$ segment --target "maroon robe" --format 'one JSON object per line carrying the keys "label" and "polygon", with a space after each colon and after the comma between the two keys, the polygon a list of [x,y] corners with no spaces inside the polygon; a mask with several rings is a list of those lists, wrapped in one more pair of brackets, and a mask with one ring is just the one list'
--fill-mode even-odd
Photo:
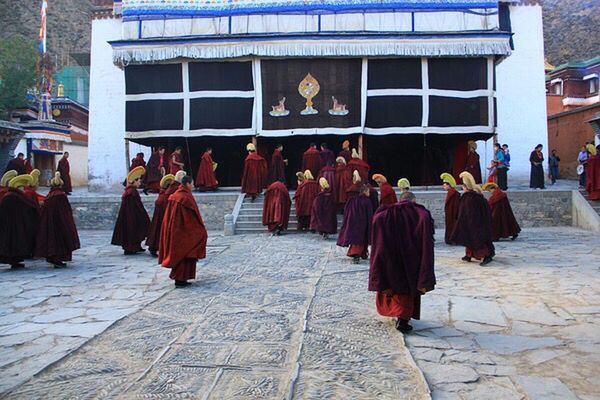
{"label": "maroon robe", "polygon": [[[146,244],[148,247],[149,251],[154,253],[159,250],[160,238],[161,227],[170,194],[166,194],[166,189],[161,189],[161,190],[155,202],[155,206],[149,230],[146,242]],[[173,192],[176,190],[175,188]]]}
{"label": "maroon robe", "polygon": [[335,164],[335,159],[336,157],[334,153],[329,149],[323,149],[320,151],[321,165],[322,167],[329,166],[334,166]]}
{"label": "maroon robe", "polygon": [[143,177],[143,180],[145,187],[148,191],[156,192],[160,192],[160,181],[162,178],[161,168],[164,166],[162,158],[157,150],[156,152],[153,152],[148,161],[146,168],[146,172]]}
{"label": "maroon robe", "polygon": [[480,157],[476,151],[474,151],[467,154],[466,162],[464,170],[470,173],[474,178],[476,183],[480,184],[482,181],[481,169],[480,164]]}
{"label": "maroon robe", "polygon": [[202,156],[195,183],[195,186],[205,190],[213,190],[217,188],[218,184],[213,167],[213,161],[211,156],[207,151]]}
{"label": "maroon robe", "polygon": [[450,239],[451,235],[455,228],[458,215],[459,206],[461,197],[459,192],[455,188],[450,188],[447,192],[444,209],[445,213],[445,244],[453,244]]}
{"label": "maroon robe", "polygon": [[288,226],[291,207],[291,200],[285,184],[279,181],[275,181],[266,189],[262,217],[262,224],[268,227],[269,233],[279,228],[283,230],[287,230]]}
{"label": "maroon robe", "polygon": [[175,181],[172,181],[165,191],[165,195],[167,198],[167,199],[174,193],[175,193],[181,184],[180,182],[173,180]]}
{"label": "maroon robe", "polygon": [[298,187],[294,196],[296,214],[298,222],[297,229],[301,230],[309,228],[313,202],[317,195],[320,189],[319,184],[314,180],[304,180]]}
{"label": "maroon robe", "polygon": [[496,254],[492,239],[492,220],[490,207],[484,196],[474,191],[467,191],[461,195],[458,215],[455,228],[450,237],[450,241],[455,244],[465,246],[467,256],[479,259]]}
{"label": "maroon robe", "polygon": [[183,169],[182,168],[179,164],[175,164],[173,161],[177,162],[178,163],[183,163],[183,158],[181,154],[180,154],[175,153],[175,152],[171,154],[171,156],[169,164],[170,170],[170,174],[177,175],[175,174],[179,171]]}
{"label": "maroon robe", "polygon": [[133,186],[128,186],[125,190],[122,196],[122,200],[112,237],[111,244],[121,246],[126,252],[135,252],[142,251],[141,243],[147,236],[150,220],[141,200],[138,190]]}
{"label": "maroon robe", "polygon": [[302,161],[302,171],[310,170],[313,176],[313,177],[317,177],[322,167],[322,162],[320,152],[315,148],[310,147],[310,148],[306,150],[303,154]]}
{"label": "maroon robe", "polygon": [[337,240],[337,245],[343,247],[354,245],[362,246],[366,248],[370,243],[371,235],[371,225],[373,213],[372,203],[368,196],[361,194],[348,199],[344,211],[343,222]]}
{"label": "maroon robe", "polygon": [[347,164],[352,158],[352,152],[349,150],[341,150],[338,154],[339,157],[343,157]]}
{"label": "maroon robe", "polygon": [[8,187],[0,187],[0,203],[1,203],[3,198],[8,191],[9,190]]}
{"label": "maroon robe", "polygon": [[348,162],[348,166],[352,174],[356,170],[359,174],[363,183],[369,183],[369,172],[370,168],[369,164],[364,161],[360,159],[353,159]]}
{"label": "maroon robe", "polygon": [[310,225],[310,229],[320,233],[331,234],[335,234],[337,231],[337,205],[333,194],[330,188],[320,191],[315,198],[312,205]]}
{"label": "maroon robe", "polygon": [[488,201],[491,208],[492,224],[492,240],[497,241],[503,238],[508,238],[520,234],[521,229],[514,215],[507,195],[499,188],[495,188],[492,194]]}
{"label": "maroon robe", "polygon": [[285,175],[285,166],[284,159],[280,150],[275,149],[272,155],[271,160],[271,164],[269,170],[269,182],[272,183],[278,181],[285,183],[286,182]]}
{"label": "maroon robe", "polygon": [[176,281],[185,281],[196,278],[196,260],[205,258],[208,235],[196,202],[190,190],[182,185],[169,198],[161,230],[159,252],[159,263],[166,268],[171,268],[170,278]]}
{"label": "maroon robe", "polygon": [[38,209],[39,212],[40,210],[40,200],[43,201],[44,197],[44,196],[39,195],[34,188],[30,187],[25,187],[23,193],[35,203]]}
{"label": "maroon robe", "polygon": [[336,206],[338,200],[336,184],[336,167],[332,166],[324,166],[321,171],[317,179],[317,183],[322,177],[326,179],[330,186],[331,192],[333,195]]}
{"label": "maroon robe", "polygon": [[22,175],[27,173],[25,164],[25,160],[17,157],[9,161],[9,162],[5,171],[6,172],[13,170],[17,171],[18,175]]}
{"label": "maroon robe", "polygon": [[398,201],[394,188],[387,182],[385,182],[380,184],[380,196],[381,198],[380,203],[381,205],[388,204],[396,204]]}
{"label": "maroon robe", "polygon": [[10,188],[4,196],[0,205],[0,263],[7,264],[16,264],[33,257],[35,248],[36,237],[39,224],[39,215],[37,205],[21,191],[17,189]]}
{"label": "maroon robe", "polygon": [[63,157],[58,161],[57,171],[61,173],[61,178],[64,183],[62,187],[63,191],[68,195],[72,193],[72,187],[70,173],[70,165],[68,159]]}
{"label": "maroon robe", "polygon": [[588,200],[600,200],[600,154],[595,155],[590,155],[588,159],[588,163],[586,169],[586,190],[588,194]]}
{"label": "maroon robe", "polygon": [[352,185],[352,173],[346,164],[339,164],[336,166],[335,181],[335,188],[337,199],[338,205],[343,207],[346,203],[347,199],[347,192],[348,188]]}
{"label": "maroon robe", "polygon": [[244,164],[244,168],[241,185],[241,192],[251,196],[255,196],[261,193],[267,182],[268,174],[268,170],[266,160],[255,152],[250,152],[246,158]]}
{"label": "maroon robe", "polygon": [[140,166],[145,168],[146,167],[146,163],[142,156],[135,156],[137,157],[133,158],[131,164],[130,171],[134,169],[135,168]]}
{"label": "maroon robe", "polygon": [[67,197],[63,190],[59,188],[52,188],[46,198],[42,209],[39,229],[37,234],[36,247],[35,253],[36,257],[45,258],[50,261],[58,261],[63,262],[72,260],[72,252],[80,248],[80,242],[76,226],[74,221],[72,209]]}

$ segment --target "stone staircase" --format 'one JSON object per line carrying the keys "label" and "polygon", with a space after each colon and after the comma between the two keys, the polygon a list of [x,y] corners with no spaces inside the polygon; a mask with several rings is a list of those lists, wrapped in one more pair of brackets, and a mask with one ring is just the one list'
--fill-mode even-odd
{"label": "stone staircase", "polygon": [[599,216],[600,214],[600,201],[589,200],[588,195],[588,193],[584,190],[579,190],[580,193],[596,212]]}

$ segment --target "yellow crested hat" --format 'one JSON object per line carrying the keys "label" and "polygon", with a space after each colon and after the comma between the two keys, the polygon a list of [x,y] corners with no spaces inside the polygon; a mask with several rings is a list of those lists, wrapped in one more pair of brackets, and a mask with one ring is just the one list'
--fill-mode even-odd
{"label": "yellow crested hat", "polygon": [[140,179],[145,173],[145,168],[141,166],[139,166],[131,170],[127,176],[127,181],[128,183],[132,183],[138,179]]}
{"label": "yellow crested hat", "polygon": [[160,182],[160,187],[164,189],[168,187],[175,179],[175,175],[171,174],[168,174],[163,177],[162,178]]}
{"label": "yellow crested hat", "polygon": [[61,173],[58,171],[56,171],[54,176],[50,181],[50,186],[55,187],[61,187],[64,183],[64,182],[61,178]]}
{"label": "yellow crested hat", "polygon": [[330,187],[329,183],[326,178],[322,177],[319,180],[319,184],[322,189],[328,189]]}
{"label": "yellow crested hat", "polygon": [[356,149],[354,147],[352,150],[352,158],[355,159],[359,159],[360,157],[360,156]]}
{"label": "yellow crested hat", "polygon": [[476,183],[474,178],[471,173],[467,172],[468,171],[463,171],[459,176],[462,180],[464,185],[470,190],[476,190]]}
{"label": "yellow crested hat", "polygon": [[11,179],[9,183],[9,187],[12,188],[16,188],[28,186],[31,186],[33,182],[33,178],[31,175],[27,174],[22,174],[24,175],[19,175]]}
{"label": "yellow crested hat", "polygon": [[345,166],[346,162],[345,158],[340,156],[336,158],[336,163],[343,164],[344,164]]}
{"label": "yellow crested hat", "polygon": [[498,187],[497,183],[489,182],[481,186],[481,189],[484,191],[490,191],[490,192],[494,189]]}
{"label": "yellow crested hat", "polygon": [[183,178],[187,175],[186,171],[180,170],[175,175],[175,181],[181,183]]}
{"label": "yellow crested hat", "polygon": [[444,183],[448,183],[452,188],[455,188],[457,184],[455,178],[449,173],[445,173],[447,172],[440,174],[440,178]]}
{"label": "yellow crested hat", "polygon": [[410,183],[408,179],[406,178],[402,178],[398,180],[397,185],[400,189],[406,189],[410,188]]}
{"label": "yellow crested hat", "polygon": [[0,181],[0,186],[5,187],[7,187],[9,183],[9,181],[17,176],[18,176],[18,172],[15,170],[9,170],[3,175]]}
{"label": "yellow crested hat", "polygon": [[588,144],[586,147],[586,149],[590,154],[595,156],[597,155],[597,151],[593,144]]}
{"label": "yellow crested hat", "polygon": [[256,151],[256,146],[252,143],[248,143],[246,147],[246,150],[249,151]]}
{"label": "yellow crested hat", "polygon": [[362,180],[358,171],[356,170],[354,170],[353,175],[353,183],[361,182]]}
{"label": "yellow crested hat", "polygon": [[387,182],[387,181],[386,177],[381,174],[375,174],[372,176],[372,180],[376,182]]}
{"label": "yellow crested hat", "polygon": [[304,173],[302,172],[297,172],[296,174],[297,180],[302,181],[304,181],[306,179]]}
{"label": "yellow crested hat", "polygon": [[38,169],[33,169],[30,173],[33,179],[33,184],[34,186],[38,186],[39,182],[39,178],[41,173]]}
{"label": "yellow crested hat", "polygon": [[308,169],[304,171],[304,177],[309,180],[314,180],[314,178],[310,170],[309,171]]}

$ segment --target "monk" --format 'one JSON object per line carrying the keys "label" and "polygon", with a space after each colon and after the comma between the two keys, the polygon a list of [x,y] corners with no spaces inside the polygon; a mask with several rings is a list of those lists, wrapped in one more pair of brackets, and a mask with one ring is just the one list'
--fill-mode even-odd
{"label": "monk", "polygon": [[144,193],[147,194],[148,192],[157,193],[160,191],[160,181],[166,172],[165,149],[164,147],[160,147],[155,151],[153,152],[148,161],[146,168],[146,173],[143,178],[144,188]]}
{"label": "monk", "polygon": [[63,191],[69,196],[72,192],[72,187],[70,173],[70,165],[68,160],[69,156],[69,152],[64,152],[63,157],[58,161],[57,171],[61,173],[61,178],[64,182]]}
{"label": "monk", "polygon": [[265,197],[262,216],[262,224],[268,227],[268,231],[278,236],[283,231],[287,230],[289,221],[291,206],[291,201],[288,190],[283,181],[275,181],[269,186],[265,192]]}
{"label": "monk", "polygon": [[282,152],[283,150],[283,145],[279,143],[273,152],[271,159],[271,164],[269,170],[269,183],[280,182],[285,184],[286,180],[285,175],[285,167],[288,163],[288,160],[283,158]]}
{"label": "monk", "polygon": [[310,170],[312,176],[318,176],[319,173],[323,165],[322,164],[321,156],[319,150],[317,150],[315,143],[310,143],[309,148],[303,153],[302,162],[302,170]]}
{"label": "monk", "polygon": [[144,159],[144,153],[140,152],[141,153],[137,153],[135,158],[133,158],[131,163],[130,170],[130,171],[139,166],[146,167],[146,162]]}
{"label": "monk", "polygon": [[464,171],[469,172],[474,178],[476,184],[480,184],[482,181],[480,162],[480,157],[477,152],[477,145],[475,141],[469,140],[467,144],[468,150]]}
{"label": "monk", "polygon": [[327,143],[322,143],[320,146],[321,169],[322,168],[326,166],[334,166],[335,164],[335,159],[336,157],[334,153],[328,147]]}
{"label": "monk", "polygon": [[212,148],[207,147],[203,155],[202,156],[195,183],[198,188],[202,191],[213,191],[217,190],[218,186],[218,182],[215,175],[215,171],[217,167],[217,163],[213,161],[212,156]]}
{"label": "monk", "polygon": [[296,173],[296,188],[298,188],[306,179],[304,173],[299,171],[299,172]]}
{"label": "monk", "polygon": [[22,153],[18,153],[17,157],[9,161],[5,172],[7,172],[11,170],[13,170],[17,171],[17,175],[22,175],[27,173],[26,168],[24,154]]}
{"label": "monk", "polygon": [[464,171],[459,176],[463,182],[463,193],[461,196],[458,215],[455,228],[449,240],[454,244],[465,246],[465,255],[462,259],[463,261],[470,262],[472,258],[478,259],[482,259],[481,266],[485,266],[491,262],[495,254],[495,248],[492,242],[492,219],[490,206],[481,192],[481,188],[475,183],[475,180],[469,172]]}
{"label": "monk", "polygon": [[249,143],[246,147],[248,154],[245,160],[241,186],[241,192],[251,197],[251,201],[254,201],[259,194],[261,194],[263,189],[266,185],[268,174],[268,170],[266,160],[256,153],[256,148],[253,143]]}
{"label": "monk", "polygon": [[374,174],[371,179],[376,182],[380,189],[380,199],[379,203],[382,205],[387,204],[394,204],[398,202],[398,200],[395,191],[391,185],[387,181],[386,177],[380,174]]}
{"label": "monk", "polygon": [[0,180],[0,204],[2,200],[2,199],[9,190],[9,183],[11,179],[15,178],[18,174],[16,170],[10,170],[5,173],[4,174]]}
{"label": "monk", "polygon": [[155,206],[148,234],[146,244],[150,253],[153,257],[157,257],[157,253],[159,249],[161,227],[170,194],[166,193],[167,189],[175,179],[174,175],[169,174],[162,177],[160,184],[161,190],[155,202]]}
{"label": "monk", "polygon": [[359,195],[348,199],[344,211],[344,216],[342,226],[337,241],[337,245],[343,247],[348,247],[347,256],[352,258],[355,264],[359,264],[361,259],[368,259],[368,247],[371,237],[371,225],[373,214],[372,204],[369,198],[369,187],[366,185],[362,185]]}
{"label": "monk", "polygon": [[[356,170],[355,170],[352,175],[352,184],[347,188],[346,193],[347,200],[359,196],[362,188],[364,184],[363,183],[360,175],[358,171]],[[368,186],[366,187],[370,189]]]}
{"label": "monk", "polygon": [[128,173],[127,180],[127,186],[123,195],[121,204],[112,237],[111,244],[122,246],[125,255],[133,255],[137,253],[146,251],[141,245],[147,235],[150,223],[150,219],[142,203],[138,190],[141,184],[141,178],[145,171],[144,167],[138,167]]}
{"label": "monk", "polygon": [[319,179],[320,191],[313,201],[311,214],[310,229],[319,233],[324,239],[328,239],[329,234],[335,234],[337,231],[337,205],[328,181],[323,177]]}
{"label": "monk", "polygon": [[171,155],[170,159],[169,168],[170,174],[171,174],[175,175],[178,171],[183,170],[185,165],[183,161],[183,153],[182,155],[183,150],[182,147],[177,146]]}
{"label": "monk", "polygon": [[369,164],[362,160],[359,154],[356,149],[352,149],[352,158],[347,165],[353,173],[355,170],[359,172],[361,179],[364,184],[368,183],[369,175],[369,171],[370,167]]}
{"label": "monk", "polygon": [[175,175],[175,179],[171,181],[171,182],[167,187],[165,190],[165,195],[168,199],[172,194],[176,192],[180,185],[183,179],[188,174],[184,171],[178,171]]}
{"label": "monk", "polygon": [[163,268],[171,268],[170,279],[174,280],[176,289],[192,285],[188,280],[196,278],[196,260],[205,258],[208,235],[196,202],[192,194],[193,184],[191,177],[185,176],[176,192],[170,196],[166,210],[161,230],[159,252],[159,262]]}
{"label": "monk", "polygon": [[4,195],[0,204],[0,264],[10,264],[12,269],[24,268],[23,260],[33,258],[35,249],[36,236],[39,224],[39,218],[38,209],[36,205],[31,199],[24,195],[24,188],[32,183],[32,177],[28,174],[23,174],[12,178],[9,182],[8,190]]}
{"label": "monk", "polygon": [[321,178],[325,178],[330,186],[330,190],[336,204],[337,204],[336,176],[336,168],[333,164],[331,165],[324,165],[321,170],[318,177],[317,182]]}
{"label": "monk", "polygon": [[352,173],[346,164],[344,157],[339,156],[336,160],[337,164],[335,172],[335,190],[338,208],[343,210],[347,200],[347,195],[346,193],[348,189],[352,184]]}
{"label": "monk", "polygon": [[45,258],[48,263],[53,264],[55,268],[63,268],[67,266],[65,262],[72,261],[72,252],[80,248],[80,242],[71,207],[67,196],[61,188],[64,183],[61,178],[59,172],[56,172],[54,178],[50,180],[50,191],[45,200],[42,209],[40,223],[36,243],[35,256],[41,258]]}
{"label": "monk", "polygon": [[410,190],[410,181],[406,178],[402,178],[398,180],[397,185],[400,190],[400,194],[404,193],[405,192],[409,192]]}
{"label": "monk", "polygon": [[346,163],[348,163],[352,158],[352,153],[350,150],[350,143],[348,140],[344,140],[342,144],[342,150],[338,153],[338,157],[342,157],[344,158]]}
{"label": "monk", "polygon": [[300,231],[308,230],[310,226],[311,215],[313,202],[319,191],[319,184],[315,181],[311,171],[307,169],[304,173],[305,179],[298,187],[294,196],[296,214],[298,222],[297,226],[297,230]]}
{"label": "monk", "polygon": [[593,144],[589,144],[586,147],[589,155],[586,170],[586,190],[588,194],[588,199],[595,201],[600,200],[600,146],[594,147]]}
{"label": "monk", "polygon": [[458,215],[460,200],[460,195],[456,189],[456,181],[452,175],[448,173],[442,173],[440,177],[443,182],[443,189],[447,192],[444,209],[445,215],[445,243],[451,245],[453,244],[450,239],[452,233],[455,228]]}
{"label": "monk", "polygon": [[515,240],[518,236],[521,230],[512,210],[509,200],[505,192],[495,183],[487,183],[482,186],[483,191],[490,191],[492,194],[488,201],[491,209],[492,223],[492,241],[498,241],[502,238],[511,238],[511,240]]}
{"label": "monk", "polygon": [[31,186],[24,187],[24,194],[32,200],[37,206],[39,210],[45,199],[45,196],[39,194],[37,191],[39,184],[40,171],[37,169],[33,169],[29,175],[33,176],[32,177],[32,182]]}
{"label": "monk", "polygon": [[397,318],[396,329],[403,333],[411,332],[412,327],[409,323],[411,318],[420,319],[421,296],[434,289],[436,282],[434,267],[434,231],[433,220],[428,210],[424,206],[402,199],[398,204],[382,205],[374,215],[372,227],[373,228],[368,290],[376,292],[376,305],[378,313],[383,316]]}

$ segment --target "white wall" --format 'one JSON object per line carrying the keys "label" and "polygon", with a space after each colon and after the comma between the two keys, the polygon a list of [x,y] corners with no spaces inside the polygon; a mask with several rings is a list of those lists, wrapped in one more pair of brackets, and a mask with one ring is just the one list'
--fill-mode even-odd
{"label": "white wall", "polygon": [[[71,176],[72,186],[76,187],[81,186],[86,186],[88,182],[88,147],[81,145],[69,143],[64,143],[64,151],[69,152],[70,176]],[[62,156],[55,156],[56,165]]]}
{"label": "white wall", "polygon": [[[508,143],[511,154],[511,168],[509,174],[509,187],[511,179],[520,180],[528,180],[530,171],[529,156],[534,147],[540,142],[544,147],[544,154],[547,154],[547,131],[546,112],[542,10],[541,6],[517,6],[510,6],[510,11],[515,49],[511,56],[502,61],[497,67],[498,140],[501,144]],[[488,160],[492,153],[492,146],[488,145]]]}

